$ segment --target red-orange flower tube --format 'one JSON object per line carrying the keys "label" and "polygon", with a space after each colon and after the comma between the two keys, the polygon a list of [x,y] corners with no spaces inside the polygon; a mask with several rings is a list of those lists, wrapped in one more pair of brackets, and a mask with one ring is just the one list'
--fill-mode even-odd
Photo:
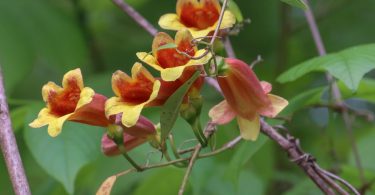
{"label": "red-orange flower tube", "polygon": [[219,84],[226,99],[214,107],[210,110],[209,114],[213,121],[218,124],[224,124],[230,122],[236,115],[242,138],[249,140],[256,140],[260,130],[260,115],[272,118],[276,116],[279,112],[287,106],[288,101],[280,97],[268,93],[272,90],[271,84],[264,82],[260,82],[251,68],[245,63],[237,59],[227,58],[225,60],[224,71],[217,78]]}
{"label": "red-orange flower tube", "polygon": [[70,71],[64,75],[61,88],[53,82],[49,82],[43,86],[42,91],[43,100],[46,102],[46,107],[39,112],[38,118],[28,125],[34,128],[38,128],[43,126],[48,125],[48,132],[51,137],[55,137],[61,133],[62,127],[66,120],[78,122],[91,125],[107,127],[111,122],[105,117],[104,106],[107,99],[105,96],[95,93],[90,87],[84,87],[83,81],[80,69],[76,69],[71,71]]}
{"label": "red-orange flower tube", "polygon": [[[115,142],[106,135],[108,134],[104,134],[101,141],[101,149],[103,153],[107,156],[114,156],[122,154]],[[127,152],[140,145],[144,144],[148,140],[145,138],[132,136],[128,134],[124,133],[123,136],[123,140],[124,140],[123,144],[125,149]]]}

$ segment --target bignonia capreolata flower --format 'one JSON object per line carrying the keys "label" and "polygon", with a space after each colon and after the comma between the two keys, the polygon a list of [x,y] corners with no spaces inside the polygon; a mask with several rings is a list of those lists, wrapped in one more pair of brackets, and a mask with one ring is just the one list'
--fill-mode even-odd
{"label": "bignonia capreolata flower", "polygon": [[276,95],[269,94],[272,88],[271,84],[264,82],[260,82],[251,68],[245,63],[237,59],[227,58],[225,60],[223,69],[217,77],[218,82],[225,98],[225,100],[215,106],[210,110],[209,115],[212,119],[214,123],[221,124],[226,124],[236,117],[238,123],[241,135],[245,140],[256,140],[260,131],[260,116],[264,116],[272,118],[274,117],[288,105],[288,101]]}
{"label": "bignonia capreolata flower", "polygon": [[[211,32],[215,30],[219,22],[221,7],[218,0],[178,0],[176,7],[176,13],[171,13],[163,15],[159,20],[159,24],[163,29],[172,30],[180,30],[186,28],[190,31],[194,38],[202,37],[206,36]],[[225,29],[230,28],[234,25],[236,21],[235,17],[230,11],[226,10],[224,13],[222,22],[219,29]]]}

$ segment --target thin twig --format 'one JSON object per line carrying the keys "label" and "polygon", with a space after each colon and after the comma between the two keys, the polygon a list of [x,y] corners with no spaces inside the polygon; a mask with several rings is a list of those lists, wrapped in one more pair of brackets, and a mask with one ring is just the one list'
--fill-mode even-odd
{"label": "thin twig", "polygon": [[154,36],[157,34],[158,30],[141,15],[134,9],[128,4],[122,0],[112,0],[114,4],[115,4],[122,10],[126,13],[140,26],[147,31],[150,35]]}
{"label": "thin twig", "polygon": [[189,162],[189,164],[187,168],[179,190],[178,195],[183,195],[184,193],[187,182],[192,170],[194,164],[197,159],[197,158],[202,147],[201,144],[198,144],[195,148],[194,152],[193,153]]}
{"label": "thin twig", "polygon": [[340,177],[323,169],[317,164],[315,162],[315,167],[325,174],[326,175],[340,182],[351,190],[354,194],[359,195],[361,194],[351,185],[351,184]]}
{"label": "thin twig", "polygon": [[230,40],[229,36],[225,36],[227,37],[223,38],[223,43],[228,57],[229,55],[232,58],[236,58],[236,56]]}
{"label": "thin twig", "polygon": [[0,145],[6,164],[13,188],[15,194],[20,195],[27,195],[31,194],[28,182],[25,173],[22,162],[17,145],[15,137],[13,133],[6,97],[3,81],[3,77],[2,72],[0,66]]}
{"label": "thin twig", "polygon": [[[357,168],[358,168],[360,179],[363,184],[367,183],[366,182],[360,156],[358,150],[352,127],[352,123],[347,109],[343,109],[342,115],[344,122],[348,135],[352,148]],[[327,53],[319,31],[319,29],[316,23],[314,15],[309,4],[308,0],[305,0],[305,2],[308,7],[305,12],[305,16],[307,21],[317,49],[320,56],[325,56]],[[342,100],[342,96],[340,91],[334,78],[328,73],[326,73],[327,80],[331,85],[331,90],[335,103],[340,106],[345,106]]]}

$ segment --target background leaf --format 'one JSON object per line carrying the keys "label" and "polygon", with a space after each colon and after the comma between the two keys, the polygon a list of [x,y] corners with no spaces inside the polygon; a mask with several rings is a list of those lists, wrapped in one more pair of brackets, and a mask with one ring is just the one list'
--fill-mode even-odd
{"label": "background leaf", "polygon": [[[100,140],[103,133],[104,132],[102,128],[89,126],[87,125],[70,122],[65,122],[62,133],[58,137],[53,138],[48,135],[46,127],[37,129],[33,129],[26,125],[24,133],[24,137],[27,145],[36,160],[45,171],[57,180],[62,183],[69,194],[73,194],[74,190],[74,183],[77,175],[81,168],[98,157],[101,153],[100,146]],[[32,106],[26,120],[31,122],[37,115],[42,106],[40,103],[36,105]]]}
{"label": "background leaf", "polygon": [[176,90],[176,92],[170,96],[163,106],[162,111],[160,116],[161,130],[161,137],[164,141],[169,134],[172,129],[175,122],[179,113],[180,107],[184,97],[190,88],[191,86],[198,77],[200,74],[199,70],[192,75],[192,77],[188,80]]}
{"label": "background leaf", "polygon": [[41,65],[45,67],[45,71],[56,71],[56,70],[49,67],[56,67],[58,72],[61,73],[74,68],[87,66],[87,52],[85,44],[78,25],[75,23],[74,18],[50,5],[49,1],[37,0],[31,2],[18,0],[12,1],[0,1],[0,63],[5,75],[5,82],[8,93],[30,73],[35,65]]}
{"label": "background leaf", "polygon": [[253,142],[254,141],[243,141],[237,149],[230,161],[227,170],[227,176],[233,181],[231,182],[237,183],[238,179],[239,179],[240,173],[244,166],[251,158],[268,140],[268,139],[265,135],[261,134],[260,135],[257,141]]}
{"label": "background leaf", "polygon": [[278,81],[282,83],[293,81],[310,72],[315,71],[327,71],[335,77],[345,83],[348,88],[354,91],[357,89],[360,82],[364,75],[371,70],[375,68],[375,44],[368,44],[349,48],[339,52],[331,54],[321,57],[317,57],[297,65],[284,73],[278,77]]}
{"label": "background leaf", "polygon": [[283,2],[295,7],[300,8],[304,10],[308,9],[308,7],[304,1],[302,0],[280,0]]}
{"label": "background leaf", "polygon": [[142,184],[138,186],[133,195],[161,194],[159,195],[174,195],[178,193],[179,187],[184,176],[184,172],[183,169],[169,168],[162,168],[164,169],[157,170],[154,174],[150,176],[142,182]]}

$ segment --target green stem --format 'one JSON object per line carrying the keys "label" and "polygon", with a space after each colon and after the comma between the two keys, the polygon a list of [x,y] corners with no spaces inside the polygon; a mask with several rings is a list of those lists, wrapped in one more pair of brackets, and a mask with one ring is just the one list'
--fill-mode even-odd
{"label": "green stem", "polygon": [[[195,135],[202,146],[202,147],[206,147],[207,145],[207,139],[204,134],[200,123],[199,119],[195,119],[193,123],[192,122],[191,126]],[[198,116],[197,118],[199,118]]]}
{"label": "green stem", "polygon": [[117,145],[123,156],[138,172],[140,172],[144,170],[129,156],[124,146],[123,145],[119,145],[119,144]]}

